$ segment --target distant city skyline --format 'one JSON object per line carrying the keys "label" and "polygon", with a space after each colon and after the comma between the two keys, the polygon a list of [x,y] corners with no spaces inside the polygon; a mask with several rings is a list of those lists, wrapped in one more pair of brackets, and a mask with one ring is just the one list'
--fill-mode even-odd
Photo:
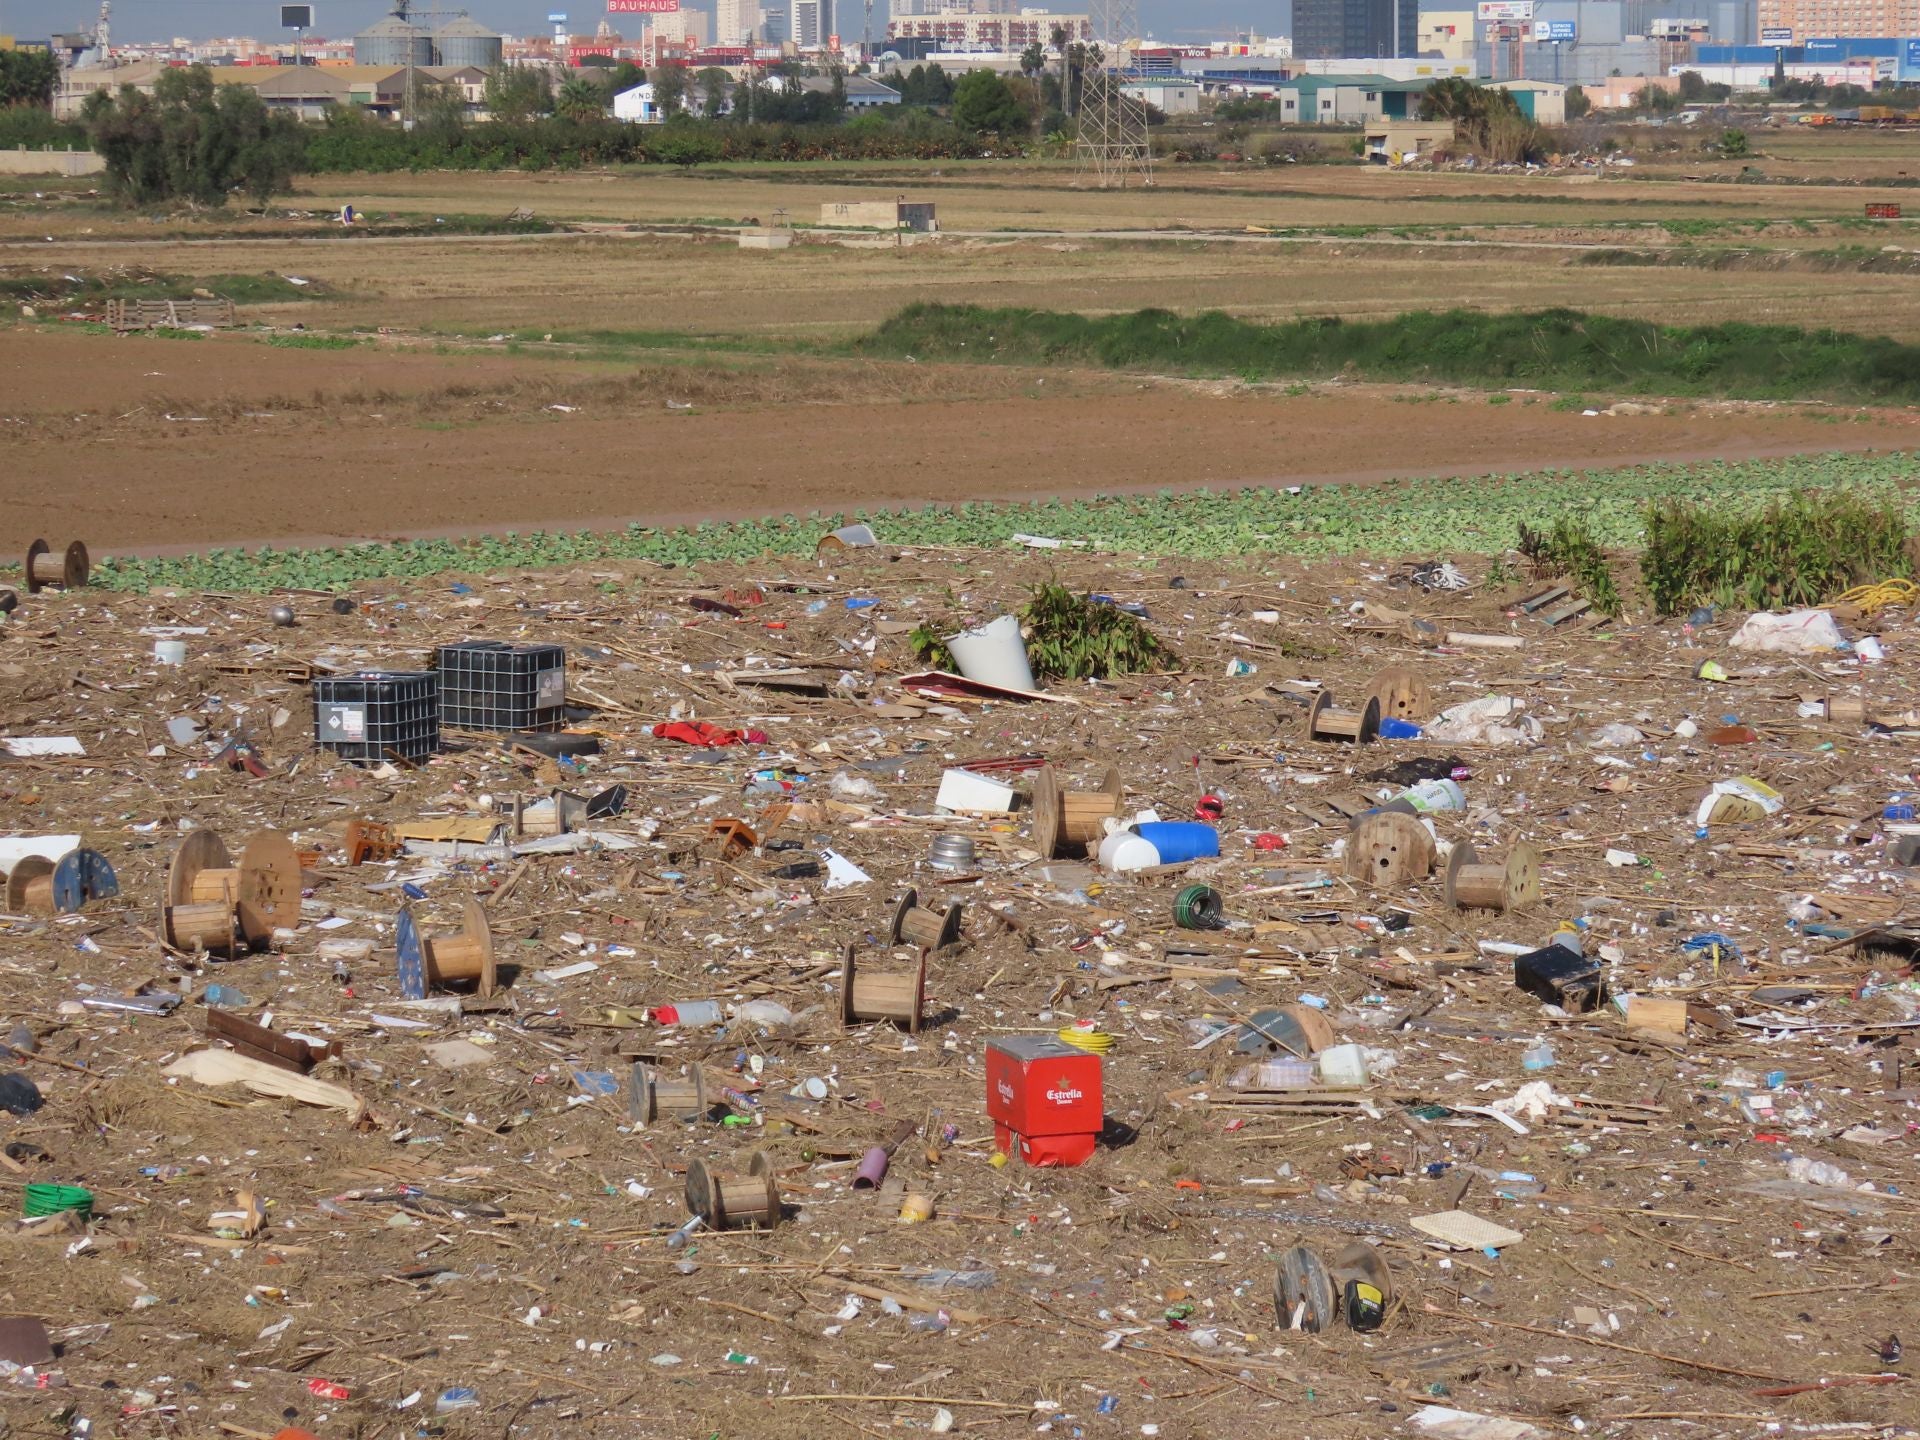
{"label": "distant city skyline", "polygon": [[[243,35],[266,39],[278,33],[278,2],[266,0],[113,0],[112,35],[116,43],[163,41],[179,36],[194,38]],[[1139,0],[1143,31],[1171,43],[1193,43],[1254,28],[1263,34],[1286,34],[1291,27],[1291,0]],[[465,5],[438,0],[447,11],[465,9],[476,19],[513,35],[548,33],[547,13],[565,12],[574,33],[591,33],[605,17],[623,34],[637,35],[644,17],[633,14],[606,15],[603,0],[584,6],[564,0],[549,5],[536,0],[475,0]],[[98,12],[98,0],[0,0],[0,33],[28,39],[90,29]],[[317,34],[345,39],[392,10],[389,0],[314,0]],[[856,0],[842,0],[842,41],[858,41],[863,12]],[[887,0],[875,0],[874,35],[884,36]],[[713,11],[711,0],[685,7]]]}

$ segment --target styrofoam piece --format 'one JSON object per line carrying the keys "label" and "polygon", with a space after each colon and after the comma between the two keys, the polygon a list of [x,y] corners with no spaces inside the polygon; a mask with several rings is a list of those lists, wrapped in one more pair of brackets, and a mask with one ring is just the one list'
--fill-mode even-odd
{"label": "styrofoam piece", "polygon": [[951,768],[944,771],[935,800],[936,805],[955,812],[994,813],[1009,813],[1015,808],[1016,792],[1013,787],[974,772],[959,768]]}
{"label": "styrofoam piece", "polygon": [[1414,1229],[1455,1249],[1470,1250],[1501,1249],[1523,1242],[1525,1235],[1464,1211],[1455,1210],[1412,1218],[1411,1223]]}
{"label": "styrofoam piece", "polygon": [[81,838],[78,834],[66,835],[13,836],[0,837],[0,874],[9,874],[19,861],[30,856],[56,861],[79,846]]}

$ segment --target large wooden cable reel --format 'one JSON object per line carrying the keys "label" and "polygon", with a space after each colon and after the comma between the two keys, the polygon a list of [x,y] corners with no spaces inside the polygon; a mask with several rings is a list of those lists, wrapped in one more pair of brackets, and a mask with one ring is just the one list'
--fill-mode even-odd
{"label": "large wooden cable reel", "polygon": [[723,1230],[746,1227],[773,1228],[782,1217],[777,1180],[771,1160],[765,1151],[754,1151],[746,1178],[715,1174],[701,1157],[692,1158],[687,1165],[685,1195],[689,1213],[700,1218],[710,1229]]}
{"label": "large wooden cable reel", "polygon": [[1433,714],[1434,699],[1430,686],[1417,672],[1408,667],[1395,666],[1381,670],[1372,678],[1367,693],[1369,698],[1378,700],[1380,719],[1397,719],[1411,723],[1418,723]]}
{"label": "large wooden cable reel", "polygon": [[265,947],[276,928],[293,928],[299,921],[302,878],[300,860],[290,841],[278,832],[262,830],[249,837],[236,866],[219,834],[201,828],[190,833],[177,850],[170,865],[162,913],[162,935],[168,945],[179,951],[200,950],[229,956]]}
{"label": "large wooden cable reel", "polygon": [[1462,840],[1453,846],[1445,871],[1445,901],[1451,909],[1479,908],[1506,913],[1536,905],[1541,900],[1540,855],[1531,845],[1516,841],[1503,861],[1481,864],[1472,845]]}
{"label": "large wooden cable reel", "polygon": [[1313,741],[1365,744],[1377,739],[1382,710],[1378,697],[1370,694],[1359,709],[1350,711],[1336,708],[1331,694],[1324,690],[1316,693],[1308,712],[1305,730]]}
{"label": "large wooden cable reel", "polygon": [[35,854],[20,858],[6,878],[5,905],[11,914],[67,914],[79,912],[91,901],[118,895],[117,877],[110,863],[99,852],[82,847],[68,852],[56,861]]}
{"label": "large wooden cable reel", "polygon": [[86,587],[90,574],[90,557],[85,543],[77,540],[70,543],[63,552],[55,552],[44,538],[36,538],[28,549],[25,566],[27,589],[31,595],[48,587],[69,590]]}
{"label": "large wooden cable reel", "polygon": [[841,1011],[843,1029],[865,1022],[886,1021],[915,1036],[921,1029],[924,1011],[928,950],[920,947],[914,966],[910,970],[888,973],[873,973],[857,968],[855,946],[849,945],[844,948],[841,972]]}
{"label": "large wooden cable reel", "polygon": [[1413,815],[1384,810],[1365,817],[1348,840],[1345,867],[1348,877],[1378,888],[1400,888],[1427,877],[1434,865],[1435,842],[1423,823]]}
{"label": "large wooden cable reel", "polygon": [[403,906],[396,919],[396,950],[398,977],[404,994],[411,999],[425,999],[430,991],[458,982],[472,982],[479,997],[492,997],[497,985],[497,961],[487,915],[477,900],[469,896],[463,904],[461,929],[432,935],[417,923],[409,906]]}
{"label": "large wooden cable reel", "polygon": [[1042,765],[1035,774],[1032,798],[1034,821],[1034,847],[1044,859],[1060,858],[1063,849],[1078,848],[1081,854],[1091,854],[1105,836],[1103,821],[1119,814],[1124,790],[1118,768],[1108,767],[1098,790],[1079,792],[1064,790],[1052,765]]}
{"label": "large wooden cable reel", "polygon": [[888,941],[890,945],[910,944],[928,950],[941,950],[959,943],[963,906],[957,902],[952,904],[943,912],[919,907],[917,889],[909,888],[896,906],[890,923]]}

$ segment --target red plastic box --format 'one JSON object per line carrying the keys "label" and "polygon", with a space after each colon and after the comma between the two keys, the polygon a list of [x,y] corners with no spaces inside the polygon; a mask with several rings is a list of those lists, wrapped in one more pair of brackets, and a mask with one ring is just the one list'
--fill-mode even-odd
{"label": "red plastic box", "polygon": [[1074,1166],[1089,1160],[1104,1124],[1101,1058],[1047,1036],[1017,1036],[988,1041],[986,1056],[987,1111],[995,1126],[996,1143],[1002,1151],[1035,1166]]}

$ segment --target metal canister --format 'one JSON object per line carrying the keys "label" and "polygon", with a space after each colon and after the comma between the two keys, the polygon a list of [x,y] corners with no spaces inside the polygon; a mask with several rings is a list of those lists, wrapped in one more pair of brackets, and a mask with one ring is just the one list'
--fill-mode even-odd
{"label": "metal canister", "polygon": [[929,863],[932,868],[949,871],[962,872],[972,870],[977,862],[975,848],[972,838],[964,835],[940,835],[932,841],[929,852]]}

